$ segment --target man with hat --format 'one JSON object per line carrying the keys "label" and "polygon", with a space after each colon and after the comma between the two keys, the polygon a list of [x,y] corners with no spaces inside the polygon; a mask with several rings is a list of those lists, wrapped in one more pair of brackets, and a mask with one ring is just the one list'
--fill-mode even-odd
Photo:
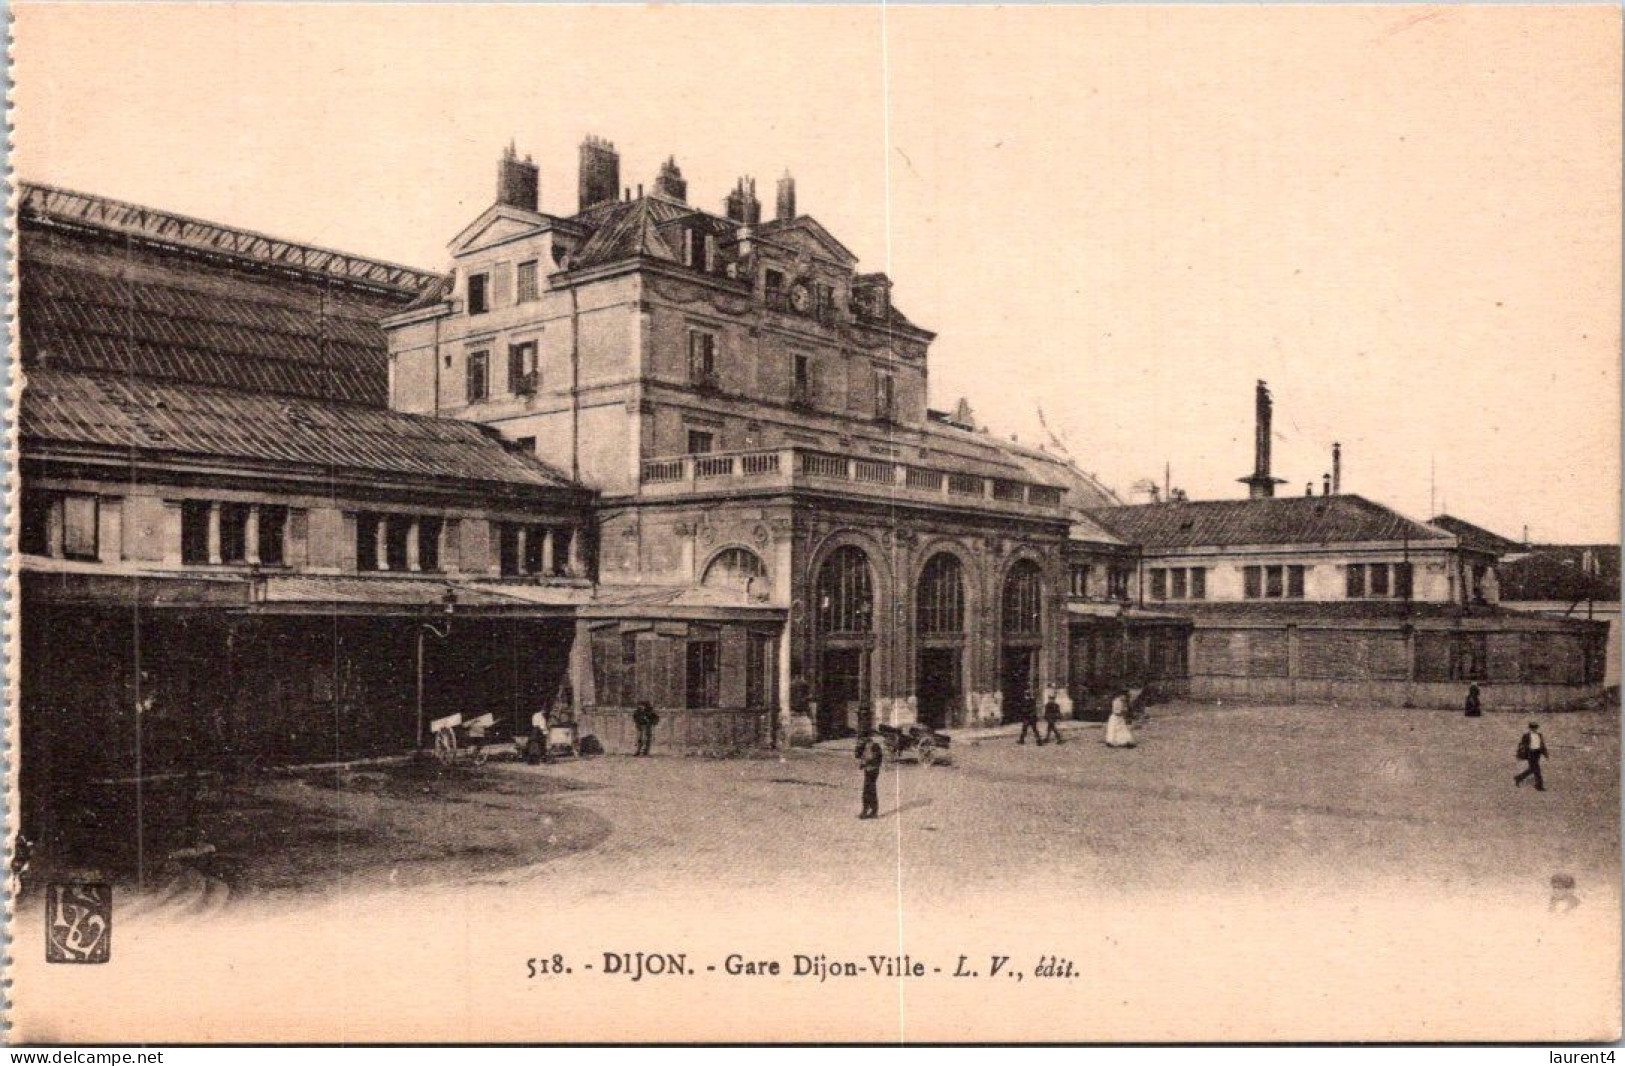
{"label": "man with hat", "polygon": [[872,728],[867,727],[862,731],[855,753],[863,772],[862,808],[859,819],[878,819],[878,778],[884,762],[884,751]]}

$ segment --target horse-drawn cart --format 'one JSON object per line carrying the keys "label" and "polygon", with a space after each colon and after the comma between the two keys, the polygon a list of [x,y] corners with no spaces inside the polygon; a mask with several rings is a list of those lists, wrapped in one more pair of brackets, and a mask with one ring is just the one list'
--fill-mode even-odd
{"label": "horse-drawn cart", "polygon": [[914,761],[926,765],[951,763],[950,737],[918,723],[901,728],[882,724],[877,727],[877,731],[890,756],[899,761]]}

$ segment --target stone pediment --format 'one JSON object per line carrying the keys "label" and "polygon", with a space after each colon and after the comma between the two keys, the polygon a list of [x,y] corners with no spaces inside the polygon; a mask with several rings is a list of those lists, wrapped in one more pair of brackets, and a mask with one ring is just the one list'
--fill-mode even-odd
{"label": "stone pediment", "polygon": [[814,219],[806,216],[786,222],[772,224],[762,236],[766,239],[797,256],[804,255],[817,256],[835,261],[849,268],[857,263],[857,257]]}
{"label": "stone pediment", "polygon": [[494,205],[456,236],[448,247],[454,256],[463,254],[536,232],[547,227],[550,217],[505,205]]}

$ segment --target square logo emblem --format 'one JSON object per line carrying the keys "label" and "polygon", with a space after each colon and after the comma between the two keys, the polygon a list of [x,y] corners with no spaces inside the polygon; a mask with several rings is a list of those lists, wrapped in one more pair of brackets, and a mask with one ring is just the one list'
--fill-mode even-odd
{"label": "square logo emblem", "polygon": [[104,963],[109,961],[112,914],[112,892],[109,884],[50,884],[46,898],[46,955],[48,963]]}

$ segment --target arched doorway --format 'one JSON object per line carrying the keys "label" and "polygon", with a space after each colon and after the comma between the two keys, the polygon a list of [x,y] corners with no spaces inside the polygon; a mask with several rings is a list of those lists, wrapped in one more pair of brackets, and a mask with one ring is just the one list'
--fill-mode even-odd
{"label": "arched doorway", "polygon": [[1040,568],[1033,561],[1023,559],[1014,564],[1007,573],[1002,592],[1001,619],[1000,675],[1003,714],[1005,721],[1017,721],[1036,708],[1040,681],[1039,658],[1043,640],[1043,583]]}
{"label": "arched doorway", "polygon": [[768,576],[764,563],[756,553],[743,547],[731,547],[719,552],[705,569],[701,584],[707,587],[736,591],[746,595],[765,597],[769,590]]}
{"label": "arched doorway", "polygon": [[870,657],[874,642],[874,587],[868,560],[862,549],[848,545],[835,549],[820,566],[814,588],[814,613],[818,675],[815,685],[817,696],[816,732],[819,740],[847,736],[862,726],[872,712],[870,696]]}
{"label": "arched doorway", "polygon": [[951,553],[943,552],[931,556],[922,571],[916,591],[915,631],[917,651],[916,694],[919,719],[922,724],[938,729],[953,725],[963,702],[963,668],[965,633],[964,584],[960,559]]}

